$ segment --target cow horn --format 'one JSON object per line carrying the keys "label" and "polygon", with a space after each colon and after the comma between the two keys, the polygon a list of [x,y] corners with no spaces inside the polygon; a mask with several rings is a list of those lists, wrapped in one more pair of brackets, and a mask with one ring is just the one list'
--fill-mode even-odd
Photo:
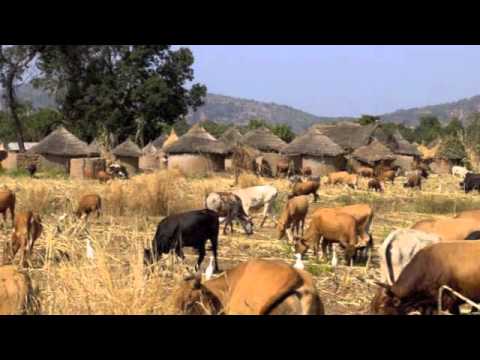
{"label": "cow horn", "polygon": [[382,282],[374,281],[374,284],[387,290],[390,290],[390,285],[383,283]]}

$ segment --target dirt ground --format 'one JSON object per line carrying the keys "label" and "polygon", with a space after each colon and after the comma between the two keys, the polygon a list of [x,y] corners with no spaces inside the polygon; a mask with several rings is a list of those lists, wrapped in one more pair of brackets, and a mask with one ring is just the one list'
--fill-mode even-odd
{"label": "dirt ground", "polygon": [[[166,198],[168,208],[182,209],[201,208],[205,194],[211,191],[230,191],[233,178],[227,175],[195,179],[178,177],[171,181],[153,174],[148,178],[133,179],[119,184],[100,185],[95,181],[80,181],[0,177],[1,184],[17,192],[17,211],[29,208],[41,214],[45,229],[34,250],[33,266],[28,271],[34,282],[40,307],[37,312],[46,314],[174,314],[171,302],[173,292],[182,280],[187,268],[195,263],[196,255],[187,249],[186,265],[171,265],[172,258],[166,256],[153,275],[146,276],[143,266],[143,249],[150,244],[161,215],[148,213],[155,204],[147,206],[141,195],[151,190],[146,199],[160,195],[159,185],[166,181],[172,186]],[[366,202],[373,206],[375,215],[372,227],[375,248],[370,266],[359,265],[349,268],[341,264],[334,269],[326,262],[317,263],[311,255],[304,260],[307,270],[313,274],[327,314],[365,314],[376,289],[372,282],[379,278],[377,248],[388,234],[395,229],[407,227],[425,218],[452,216],[463,209],[480,208],[480,197],[477,193],[464,195],[458,187],[459,179],[448,176],[430,176],[421,191],[402,188],[404,178],[397,178],[394,185],[388,184],[384,195],[366,191],[366,183],[363,179],[357,191],[340,186],[334,187],[322,186],[320,190],[320,202],[311,204],[309,213],[320,207],[329,207]],[[272,221],[268,220],[263,228],[258,228],[260,220],[258,212],[254,217],[255,233],[248,237],[237,224],[234,234],[224,235],[220,232],[219,263],[221,268],[226,269],[250,258],[280,259],[293,264],[295,260],[291,245],[279,240]],[[104,198],[104,212],[100,218],[92,217],[87,224],[70,215],[79,196],[87,192],[96,192]],[[274,209],[278,213],[283,206],[289,189],[287,180],[260,179],[252,181],[262,184],[274,184],[281,192]],[[96,256],[93,261],[85,258],[85,243],[87,236],[92,240]],[[4,242],[11,233],[11,224],[8,220],[0,232],[0,242]],[[208,265],[211,252],[207,253],[202,269]],[[149,190],[147,185],[156,180],[156,187]]]}

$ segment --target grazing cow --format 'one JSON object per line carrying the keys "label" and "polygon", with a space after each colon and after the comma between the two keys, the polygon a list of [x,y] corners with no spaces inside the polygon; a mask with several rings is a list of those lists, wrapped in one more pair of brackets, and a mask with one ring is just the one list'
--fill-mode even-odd
{"label": "grazing cow", "polygon": [[374,170],[371,168],[363,166],[360,166],[356,171],[357,174],[363,177],[365,177],[370,178],[374,176]]}
{"label": "grazing cow", "polygon": [[13,265],[8,265],[4,266],[0,266],[0,315],[22,315],[26,313],[29,308],[33,290],[32,288],[30,279],[26,273],[20,271]]}
{"label": "grazing cow", "polygon": [[4,223],[5,226],[7,219],[7,210],[11,211],[10,212],[12,222],[12,226],[14,225],[15,213],[16,196],[15,195],[11,190],[6,189],[2,189],[1,191],[0,189],[0,213],[4,214],[3,215]]}
{"label": "grazing cow", "polygon": [[112,175],[111,175],[106,172],[102,170],[100,171],[98,171],[96,176],[99,181],[99,182],[104,183],[108,182],[108,181],[113,179]]}
{"label": "grazing cow", "polygon": [[379,250],[382,282],[391,285],[395,282],[402,271],[418,251],[425,247],[441,241],[441,238],[437,235],[411,229],[401,229],[393,231],[389,234],[382,244]]}
{"label": "grazing cow", "polygon": [[368,187],[369,191],[371,189],[375,191],[376,192],[384,192],[384,186],[383,182],[379,181],[379,180],[375,178],[368,181]]}
{"label": "grazing cow", "polygon": [[233,220],[238,220],[242,226],[246,234],[249,235],[253,234],[253,224],[250,218],[244,212],[241,199],[236,194],[225,192],[218,192],[214,193],[210,193],[206,198],[205,203],[205,207],[213,211],[217,212],[220,218],[224,218],[225,226],[223,232],[225,235],[228,225],[230,225],[232,234],[233,232]]}
{"label": "grazing cow", "polygon": [[272,212],[273,204],[276,199],[278,195],[278,190],[274,187],[270,185],[265,185],[261,186],[257,186],[231,191],[240,198],[243,206],[244,211],[247,216],[250,216],[250,209],[257,209],[263,206],[264,208],[263,213],[263,217],[260,226],[262,228],[266,220],[268,214],[274,219]]}
{"label": "grazing cow", "polygon": [[328,179],[327,183],[331,185],[343,184],[353,188],[354,189],[358,188],[357,187],[358,181],[358,176],[354,174],[350,174],[345,171],[341,171],[343,172],[336,172],[328,174]]}
{"label": "grazing cow", "polygon": [[280,216],[279,220],[277,224],[277,230],[279,231],[279,235],[278,239],[281,240],[289,229],[292,231],[294,235],[299,235],[300,229],[301,227],[302,237],[304,234],[304,228],[305,218],[308,212],[309,207],[308,196],[298,196],[294,197],[287,202]]}
{"label": "grazing cow", "polygon": [[164,219],[159,223],[151,246],[151,250],[145,248],[144,255],[145,264],[151,264],[159,259],[162,254],[167,254],[174,249],[176,253],[181,259],[185,258],[183,251],[183,247],[193,247],[198,253],[197,269],[199,269],[206,253],[205,247],[207,239],[211,242],[214,259],[214,272],[220,272],[217,259],[219,225],[219,217],[216,212],[208,209],[204,209],[177,214],[169,216]]}
{"label": "grazing cow", "polygon": [[480,174],[467,173],[465,176],[464,180],[460,183],[460,187],[464,189],[465,193],[469,193],[473,190],[478,190],[480,193]]}
{"label": "grazing cow", "polygon": [[293,193],[289,194],[289,198],[296,197],[294,196],[308,195],[312,194],[314,197],[314,202],[317,202],[319,199],[318,191],[320,187],[320,182],[318,181],[306,180],[308,181],[301,182],[297,182],[297,183],[293,185],[292,192]]}
{"label": "grazing cow", "polygon": [[414,174],[416,175],[410,175],[407,179],[407,181],[403,184],[404,188],[418,188],[420,191],[422,187],[422,177],[418,175]]}
{"label": "grazing cow", "polygon": [[19,212],[15,218],[15,225],[10,241],[6,242],[6,247],[4,253],[4,264],[11,263],[19,249],[21,256],[20,264],[24,267],[28,266],[27,260],[31,259],[35,241],[39,238],[42,232],[43,228],[40,217],[31,211]]}
{"label": "grazing cow", "polygon": [[37,171],[37,167],[35,163],[30,163],[26,168],[26,169],[30,176],[31,177],[33,178]]}
{"label": "grazing cow", "polygon": [[480,239],[480,222],[471,218],[448,218],[446,219],[430,219],[417,222],[411,229],[417,230],[432,234],[438,235],[442,241],[471,240],[476,240]]}
{"label": "grazing cow", "polygon": [[452,169],[452,174],[453,176],[457,176],[461,178],[465,178],[465,177],[470,171],[464,167],[458,166],[453,166]]}
{"label": "grazing cow", "polygon": [[306,233],[305,237],[294,237],[295,247],[295,252],[304,255],[311,247],[318,261],[318,252],[321,238],[323,238],[322,245],[322,257],[326,257],[326,249],[330,243],[340,243],[345,250],[345,256],[346,262],[348,265],[355,255],[356,247],[358,242],[357,237],[356,222],[354,218],[350,215],[329,209],[318,209],[313,215],[309,226]]}
{"label": "grazing cow", "polygon": [[75,214],[79,218],[86,214],[87,220],[91,212],[97,212],[97,218],[99,218],[101,213],[102,203],[100,196],[96,194],[87,194],[80,199],[78,207]]}
{"label": "grazing cow", "polygon": [[[400,315],[407,314],[414,310],[419,310],[424,314],[430,314],[435,313],[438,303],[439,289],[443,286],[447,286],[460,293],[475,302],[480,301],[480,251],[480,243],[464,241],[457,241],[445,243],[439,243],[428,246],[420,250],[403,270],[393,285],[378,283],[381,288],[371,304],[371,311],[377,314]],[[453,314],[460,314],[460,306],[464,301],[445,291],[442,297],[442,311],[448,311]]]}
{"label": "grazing cow", "polygon": [[385,181],[383,182],[390,181],[393,185],[396,177],[396,171],[392,170],[388,169],[390,170],[384,170],[379,173],[378,178],[381,181]]}
{"label": "grazing cow", "polygon": [[192,315],[208,314],[215,315],[223,314],[228,315],[324,315],[324,307],[316,289],[311,275],[304,271],[295,269],[282,261],[253,259],[242,263],[227,271],[219,277],[202,283],[200,272],[193,278],[186,279],[175,294],[175,308],[182,313]]}

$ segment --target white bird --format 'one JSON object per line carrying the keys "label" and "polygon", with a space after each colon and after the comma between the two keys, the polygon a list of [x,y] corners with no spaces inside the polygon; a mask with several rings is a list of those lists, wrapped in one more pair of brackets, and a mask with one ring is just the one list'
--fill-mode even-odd
{"label": "white bird", "polygon": [[89,260],[93,260],[95,256],[94,250],[91,244],[91,242],[89,238],[87,238],[86,247],[86,256]]}
{"label": "white bird", "polygon": [[298,253],[296,255],[295,253],[296,261],[294,265],[294,268],[297,269],[302,270],[304,269],[304,265],[302,259],[302,255]]}
{"label": "white bird", "polygon": [[212,278],[214,270],[213,261],[214,259],[212,255],[210,258],[210,262],[205,272],[205,274],[206,280],[210,280]]}
{"label": "white bird", "polygon": [[338,260],[336,254],[336,246],[334,245],[332,246],[333,252],[332,263],[332,267],[335,268],[337,266],[338,262]]}

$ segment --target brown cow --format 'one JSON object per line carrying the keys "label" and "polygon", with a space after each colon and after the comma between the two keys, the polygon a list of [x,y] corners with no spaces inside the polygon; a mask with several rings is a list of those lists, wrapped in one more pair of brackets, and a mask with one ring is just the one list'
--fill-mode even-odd
{"label": "brown cow", "polygon": [[468,218],[476,220],[480,222],[480,210],[469,210],[461,212],[454,217],[457,219],[459,219],[464,218],[462,219]]}
{"label": "brown cow", "polygon": [[358,241],[357,238],[357,227],[355,219],[350,215],[338,212],[331,209],[318,209],[313,215],[305,236],[306,237],[294,237],[295,247],[295,252],[304,255],[311,247],[318,261],[318,252],[321,238],[323,238],[322,245],[322,257],[326,257],[326,252],[327,246],[331,243],[340,243],[345,250],[345,258],[348,265],[355,254]]}
{"label": "brown cow", "polygon": [[342,184],[347,185],[355,189],[356,189],[358,182],[358,176],[355,174],[350,174],[345,171],[341,171],[343,172],[336,172],[328,174],[328,179],[327,184],[333,185]]}
{"label": "brown cow", "polygon": [[302,175],[306,177],[308,177],[312,175],[312,171],[311,167],[307,166],[305,166],[302,170]]}
{"label": "brown cow", "polygon": [[277,177],[281,176],[282,175],[285,177],[287,177],[294,173],[294,166],[293,161],[289,161],[288,159],[280,159],[277,163],[276,167],[277,171],[276,173]]}
{"label": "brown cow", "polygon": [[296,196],[307,195],[312,194],[314,197],[314,202],[317,202],[319,199],[318,191],[320,187],[320,181],[307,180],[303,182],[298,182],[293,185],[292,192],[293,193],[289,194],[289,198],[291,198]]}
{"label": "brown cow", "polygon": [[28,311],[31,304],[32,294],[32,288],[30,279],[27,274],[24,273],[17,270],[15,266],[12,265],[0,266],[0,315],[20,315],[24,314]]}
{"label": "brown cow", "polygon": [[480,222],[474,219],[468,218],[458,218],[452,219],[448,218],[446,219],[431,219],[419,221],[411,227],[412,229],[438,235],[442,241],[469,240],[475,240],[480,238]]}
{"label": "brown cow", "polygon": [[394,184],[396,173],[394,170],[390,170],[390,169],[388,170],[384,170],[379,173],[378,178],[381,181],[385,181],[383,182],[389,181],[393,184]]}
{"label": "brown cow", "polygon": [[[445,285],[460,293],[475,302],[480,301],[480,251],[480,243],[465,241],[457,241],[445,243],[438,243],[424,248],[419,251],[402,271],[394,285],[380,284],[381,288],[371,303],[371,309],[372,313],[393,315],[406,314],[414,310],[419,310],[424,314],[433,314],[438,306],[439,289]],[[454,314],[460,314],[459,306],[464,302],[446,291],[442,295],[442,311],[446,310]]]}
{"label": "brown cow", "polygon": [[227,271],[219,277],[202,283],[200,272],[193,278],[187,279],[176,292],[175,301],[175,306],[178,311],[185,314],[240,315],[324,315],[324,307],[315,287],[313,279],[309,273],[295,269],[291,266],[281,261],[254,259],[242,263]]}
{"label": "brown cow", "polygon": [[102,204],[101,203],[101,197],[96,194],[89,194],[82,197],[79,202],[78,208],[75,213],[76,217],[80,217],[85,214],[87,219],[91,212],[96,212],[97,214],[97,218],[100,217]]}
{"label": "brown cow", "polygon": [[19,249],[21,256],[20,264],[24,267],[28,267],[28,262],[31,258],[35,241],[39,238],[42,232],[43,228],[40,217],[31,211],[27,211],[18,213],[15,219],[15,225],[10,241],[5,244],[6,247],[4,253],[4,264],[11,263]]}
{"label": "brown cow", "polygon": [[370,178],[374,176],[374,170],[371,168],[363,166],[360,166],[356,171],[357,174],[363,177],[365,177]]}
{"label": "brown cow", "polygon": [[279,220],[277,224],[277,230],[279,231],[279,235],[278,239],[281,240],[285,234],[288,229],[292,230],[293,234],[299,235],[300,229],[301,226],[302,237],[304,234],[304,226],[305,218],[308,212],[309,207],[308,196],[297,196],[289,200],[280,216]]}
{"label": "brown cow", "polygon": [[416,174],[412,175],[410,175],[407,179],[406,183],[403,184],[404,188],[415,188],[415,187],[421,190],[422,186],[422,177]]}
{"label": "brown cow", "polygon": [[384,192],[384,184],[376,178],[369,180],[368,185],[368,187],[369,191],[371,189],[375,191],[376,192]]}
{"label": "brown cow", "polygon": [[108,182],[108,181],[113,179],[112,175],[111,175],[106,172],[102,170],[100,171],[98,171],[96,177],[99,181],[99,182],[104,183]]}
{"label": "brown cow", "polygon": [[16,197],[14,193],[10,190],[6,189],[2,189],[1,191],[0,189],[0,213],[4,214],[3,215],[4,223],[5,226],[7,219],[7,210],[9,210],[11,215],[12,225],[13,226],[14,225],[15,213],[15,209]]}

